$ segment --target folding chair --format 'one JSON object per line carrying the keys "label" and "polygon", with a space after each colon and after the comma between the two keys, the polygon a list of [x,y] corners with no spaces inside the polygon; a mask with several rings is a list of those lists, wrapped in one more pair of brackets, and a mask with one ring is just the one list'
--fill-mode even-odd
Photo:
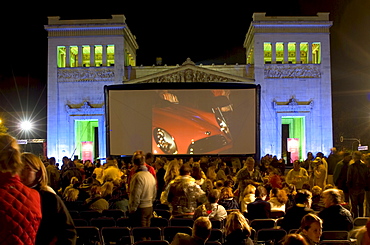
{"label": "folding chair", "polygon": [[135,227],[131,230],[134,242],[145,240],[162,240],[161,229],[158,227]]}
{"label": "folding chair", "polygon": [[223,243],[224,239],[223,238],[223,231],[220,229],[212,228],[210,238],[209,236],[208,241],[215,241]]}
{"label": "folding chair", "polygon": [[282,217],[286,214],[285,213],[284,211],[271,211],[270,214],[270,218],[275,219],[277,219]]}
{"label": "folding chair", "polygon": [[269,241],[274,244],[279,244],[279,243],[285,236],[287,234],[285,230],[281,229],[275,229],[271,228],[269,229],[262,229],[258,230],[254,241],[255,244],[259,244],[263,243],[264,244]]}
{"label": "folding chair", "polygon": [[174,237],[177,233],[184,233],[190,235],[192,235],[192,228],[188,226],[181,227],[179,226],[167,226],[169,227],[164,227],[163,230],[164,240],[169,241],[167,242],[171,243]]}
{"label": "folding chair", "polygon": [[347,231],[323,231],[320,239],[321,241],[330,240],[348,240],[349,238],[349,232]]}
{"label": "folding chair", "polygon": [[81,219],[81,218],[79,219],[73,219],[74,225],[77,226],[89,226],[88,220],[87,222],[85,219]]}
{"label": "folding chair", "polygon": [[131,232],[130,228],[126,227],[104,227],[101,229],[101,233],[104,243],[105,244],[128,245],[132,245],[132,241]]}
{"label": "folding chair", "polygon": [[124,218],[120,218],[116,220],[116,226],[121,227],[131,227],[131,226],[129,218],[125,217]]}
{"label": "folding chair", "polygon": [[90,225],[93,226],[98,227],[100,230],[103,227],[112,227],[116,226],[116,222],[115,222],[114,218],[110,217],[101,217],[97,218],[92,218],[90,221]]}
{"label": "folding chair", "polygon": [[193,219],[189,218],[171,218],[169,221],[169,225],[172,226],[186,226],[193,227],[194,221]]}
{"label": "folding chair", "polygon": [[123,210],[119,209],[106,209],[108,210],[103,210],[102,215],[104,217],[111,217],[115,219],[116,221],[119,218],[126,217],[125,212]]}
{"label": "folding chair", "polygon": [[86,211],[81,211],[80,214],[81,218],[82,218],[88,221],[88,222],[93,218],[97,218],[101,217],[101,213],[96,210],[84,210]]}
{"label": "folding chair", "polygon": [[81,217],[79,211],[75,210],[69,210],[69,213],[73,220],[74,219],[80,219]]}
{"label": "folding chair", "polygon": [[86,226],[82,227],[76,226],[77,236],[77,240],[76,244],[78,245],[97,244],[102,244],[103,242],[99,229],[96,227],[90,226]]}
{"label": "folding chair", "polygon": [[365,226],[367,222],[369,219],[369,217],[358,217],[354,219],[354,227],[356,227]]}
{"label": "folding chair", "polygon": [[212,228],[221,229],[225,228],[224,227],[224,220],[211,220],[212,226]]}
{"label": "folding chair", "polygon": [[276,223],[274,219],[255,219],[251,221],[250,226],[258,232],[258,230],[262,229],[266,229],[273,228],[275,227],[275,223]]}
{"label": "folding chair", "polygon": [[153,227],[159,227],[161,228],[169,226],[169,222],[166,218],[158,217],[152,217],[150,222],[150,226]]}

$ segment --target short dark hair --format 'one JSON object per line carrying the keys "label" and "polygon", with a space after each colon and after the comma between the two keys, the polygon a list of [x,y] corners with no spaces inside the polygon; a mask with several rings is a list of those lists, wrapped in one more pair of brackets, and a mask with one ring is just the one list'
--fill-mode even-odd
{"label": "short dark hair", "polygon": [[180,175],[187,175],[192,173],[192,169],[189,164],[183,164],[180,169],[180,171],[179,169]]}
{"label": "short dark hair", "polygon": [[258,197],[262,197],[267,196],[267,191],[265,187],[260,185],[261,186],[258,186],[255,192],[255,196]]}
{"label": "short dark hair", "polygon": [[297,193],[294,198],[296,204],[305,204],[311,197],[312,199],[312,193],[310,191],[303,189],[302,190],[298,190]]}
{"label": "short dark hair", "polygon": [[211,203],[216,203],[217,201],[218,199],[219,201],[220,195],[220,191],[217,189],[213,189],[209,192],[208,197],[208,201]]}
{"label": "short dark hair", "polygon": [[193,230],[192,235],[198,237],[206,241],[209,237],[211,233],[212,228],[212,224],[208,217],[204,217],[202,216],[198,218],[194,221]]}

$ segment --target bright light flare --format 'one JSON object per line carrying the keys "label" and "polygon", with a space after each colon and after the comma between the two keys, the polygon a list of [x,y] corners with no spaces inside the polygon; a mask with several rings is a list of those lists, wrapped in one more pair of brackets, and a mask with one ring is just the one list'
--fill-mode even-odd
{"label": "bright light flare", "polygon": [[26,131],[31,131],[33,128],[33,123],[29,121],[22,121],[20,124],[20,126],[21,130]]}

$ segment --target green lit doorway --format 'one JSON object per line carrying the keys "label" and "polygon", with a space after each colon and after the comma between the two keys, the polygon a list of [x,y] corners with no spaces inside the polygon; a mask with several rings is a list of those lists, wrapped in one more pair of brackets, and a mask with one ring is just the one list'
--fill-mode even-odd
{"label": "green lit doorway", "polygon": [[282,125],[282,156],[287,160],[287,164],[291,164],[290,159],[290,155],[288,152],[288,143],[287,143],[289,138],[293,138],[298,140],[298,158],[303,160],[305,145],[305,117],[303,116],[283,116],[281,120]]}
{"label": "green lit doorway", "polygon": [[99,155],[98,149],[98,120],[96,119],[90,119],[88,120],[75,120],[75,151],[74,155],[78,157],[80,159],[82,159],[83,151],[83,144],[87,142],[91,142],[92,146],[92,152],[91,159],[88,159],[92,161]]}

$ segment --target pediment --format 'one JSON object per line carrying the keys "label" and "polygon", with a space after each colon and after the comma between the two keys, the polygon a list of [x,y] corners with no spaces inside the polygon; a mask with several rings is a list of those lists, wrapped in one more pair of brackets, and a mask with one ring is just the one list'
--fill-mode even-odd
{"label": "pediment", "polygon": [[180,83],[205,82],[203,83],[212,82],[236,82],[254,84],[254,79],[247,78],[233,75],[218,71],[213,70],[198,66],[188,58],[181,66],[171,69],[162,72],[156,73],[132,80],[128,82],[125,82],[125,84],[148,83]]}

